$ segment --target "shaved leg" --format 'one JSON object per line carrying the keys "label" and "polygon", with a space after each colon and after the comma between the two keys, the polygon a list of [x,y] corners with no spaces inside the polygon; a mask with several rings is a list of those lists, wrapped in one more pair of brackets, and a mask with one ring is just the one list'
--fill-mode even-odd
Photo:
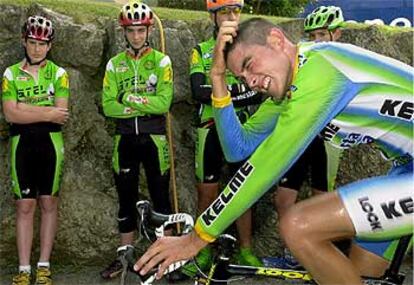
{"label": "shaved leg", "polygon": [[39,204],[41,211],[40,241],[40,256],[39,261],[43,262],[48,260],[49,262],[56,234],[57,228],[58,204],[58,198],[51,196],[45,195],[39,197]]}
{"label": "shaved leg", "polygon": [[33,225],[34,215],[37,203],[36,199],[21,199],[16,201],[16,206],[17,210],[16,215],[16,236],[17,244],[19,259],[19,265],[30,265],[30,260],[32,244],[33,236]]}
{"label": "shaved leg", "polygon": [[289,208],[295,204],[298,195],[298,191],[289,188],[283,187],[279,187],[275,193],[274,196],[274,203],[279,219],[287,212]]}
{"label": "shaved leg", "polygon": [[361,276],[377,277],[381,277],[385,272],[389,265],[389,262],[385,259],[365,249],[354,243],[353,242],[350,252],[349,257],[352,262],[356,267],[358,271]]}
{"label": "shaved leg", "polygon": [[298,203],[291,207],[290,209],[282,218],[280,227],[282,236],[293,254],[298,260],[311,274],[318,284],[362,284],[359,272],[349,259],[334,246],[333,241],[349,238],[355,236],[355,231],[352,222],[347,213],[337,193],[334,192],[323,195],[319,195]]}

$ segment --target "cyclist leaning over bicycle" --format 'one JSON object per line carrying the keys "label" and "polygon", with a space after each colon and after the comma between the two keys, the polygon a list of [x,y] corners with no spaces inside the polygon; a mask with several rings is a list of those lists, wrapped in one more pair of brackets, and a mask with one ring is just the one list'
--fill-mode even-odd
{"label": "cyclist leaning over bicycle", "polygon": [[[233,138],[234,146],[224,148],[236,152],[248,146],[255,151],[218,198],[198,219],[193,233],[187,236],[159,239],[138,261],[134,268],[144,273],[160,262],[159,277],[168,264],[176,260],[189,258],[214,239],[236,218],[270,188],[290,166],[314,137],[327,125],[328,140],[346,149],[362,143],[371,143],[378,146],[386,158],[393,161],[394,167],[390,175],[363,180],[346,186],[335,192],[311,198],[294,205],[283,218],[281,222],[282,236],[294,255],[320,284],[362,284],[360,275],[379,274],[386,266],[392,240],[412,232],[413,197],[412,192],[413,68],[403,63],[352,45],[333,43],[309,43],[296,46],[289,41],[281,30],[266,20],[255,18],[243,23],[238,27],[236,22],[226,22],[220,30],[216,47],[211,75],[213,86],[213,103],[218,131],[224,145],[227,140],[222,137],[231,133]],[[224,78],[226,66],[237,75],[244,79],[252,89],[268,93],[273,98],[262,104],[267,110],[268,118],[246,130],[241,131],[226,89]],[[354,253],[348,258],[334,248],[332,241],[355,236],[364,243],[353,244]],[[269,119],[277,120],[277,128],[267,128]],[[255,116],[261,117],[259,108]]]}

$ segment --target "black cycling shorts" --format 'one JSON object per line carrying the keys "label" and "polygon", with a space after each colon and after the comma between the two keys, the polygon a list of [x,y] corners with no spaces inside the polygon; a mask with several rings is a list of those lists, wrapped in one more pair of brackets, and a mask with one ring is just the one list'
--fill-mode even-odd
{"label": "black cycling shorts", "polygon": [[323,138],[317,136],[311,143],[301,156],[282,178],[280,181],[279,186],[299,191],[304,182],[308,177],[308,172],[310,175],[311,187],[317,190],[326,192],[328,188],[327,167],[327,156]]}
{"label": "black cycling shorts", "polygon": [[12,136],[11,145],[11,173],[13,185],[12,187],[16,199],[34,199],[41,195],[50,195],[57,196],[59,191],[60,181],[63,163],[63,140],[61,132],[42,132],[38,133],[26,133],[19,135]]}
{"label": "black cycling shorts", "polygon": [[[226,162],[224,156],[220,143],[216,129],[214,124],[213,124],[206,128],[198,128],[197,131],[196,154],[195,157],[196,171],[195,169],[197,181],[204,183],[217,183],[221,177],[222,168]],[[245,161],[234,163],[228,163],[229,171],[232,176],[240,167]]]}

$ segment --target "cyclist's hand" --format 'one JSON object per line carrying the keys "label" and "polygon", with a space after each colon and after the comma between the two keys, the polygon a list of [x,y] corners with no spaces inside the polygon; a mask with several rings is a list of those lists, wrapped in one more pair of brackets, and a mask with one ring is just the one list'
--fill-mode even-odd
{"label": "cyclist's hand", "polygon": [[190,234],[178,237],[163,237],[159,239],[154,243],[151,246],[141,258],[137,262],[134,267],[134,271],[139,271],[140,275],[144,275],[155,266],[159,265],[156,277],[158,280],[162,277],[169,265],[175,262],[183,260],[187,260],[195,256],[203,247],[207,245],[207,242],[201,240],[195,232],[190,233]]}
{"label": "cyclist's hand", "polygon": [[69,118],[69,112],[67,108],[55,107],[51,107],[49,111],[48,109],[48,116],[49,120],[48,121],[62,125],[66,123],[66,122]]}
{"label": "cyclist's hand", "polygon": [[233,42],[233,38],[237,35],[238,23],[235,21],[224,21],[221,25],[218,34],[216,44],[214,50],[214,54],[212,67],[211,72],[211,76],[225,76],[226,70],[226,64],[224,56],[224,50],[227,44]]}

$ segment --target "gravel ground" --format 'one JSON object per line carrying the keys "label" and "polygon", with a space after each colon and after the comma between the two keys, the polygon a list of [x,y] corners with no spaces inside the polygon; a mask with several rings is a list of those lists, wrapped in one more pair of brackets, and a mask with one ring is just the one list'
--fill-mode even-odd
{"label": "gravel ground", "polygon": [[[63,267],[54,271],[54,284],[57,285],[119,285],[121,279],[117,278],[109,281],[102,280],[99,275],[101,268],[97,267],[78,268],[76,267]],[[274,279],[254,278],[247,278],[249,279],[240,280],[232,284],[278,285],[299,284],[304,284],[300,282],[285,281]],[[404,285],[413,285],[413,262],[412,257],[407,257],[402,267],[402,271],[406,274]],[[10,268],[0,270],[0,285],[7,285],[11,284],[12,275],[15,270]],[[139,283],[134,282],[134,276],[130,275],[129,276],[127,285],[135,285]],[[180,285],[187,285],[194,284],[188,280],[174,283]],[[170,284],[164,280],[155,283],[153,284]]]}

